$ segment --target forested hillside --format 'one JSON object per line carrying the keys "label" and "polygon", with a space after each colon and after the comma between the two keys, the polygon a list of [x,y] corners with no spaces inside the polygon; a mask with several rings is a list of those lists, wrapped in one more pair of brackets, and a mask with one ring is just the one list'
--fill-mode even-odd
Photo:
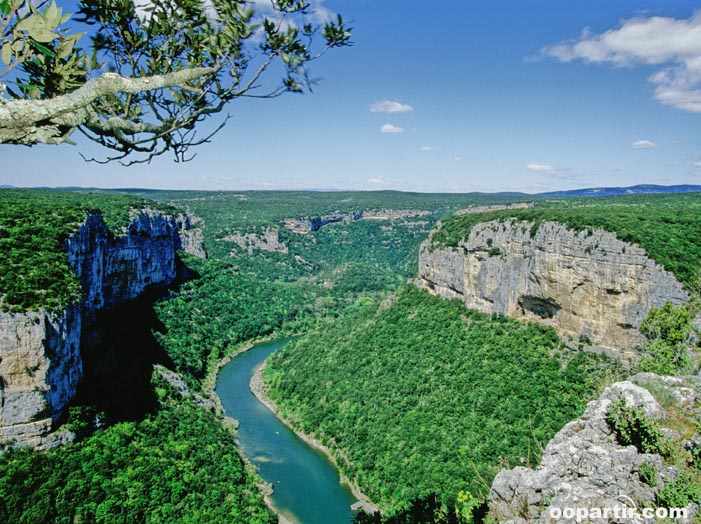
{"label": "forested hillside", "polygon": [[[103,319],[109,337],[108,363],[83,356],[103,373],[85,383],[71,410],[67,427],[77,432],[78,441],[46,452],[10,451],[0,457],[0,519],[4,522],[215,522],[268,523],[273,518],[233,445],[232,438],[209,412],[173,394],[169,386],[150,376],[152,362],[161,362],[178,371],[195,392],[220,359],[249,340],[279,333],[302,332],[353,312],[364,301],[376,303],[414,274],[418,246],[437,219],[463,206],[494,199],[487,196],[410,195],[394,193],[294,194],[264,193],[132,192],[128,196],[104,192],[10,190],[0,192],[3,202],[0,235],[5,265],[0,290],[15,308],[59,307],[80,297],[79,285],[66,262],[63,242],[82,221],[86,212],[101,212],[114,233],[126,224],[131,208],[189,209],[204,219],[208,260],[182,256],[192,278],[167,292],[154,305],[155,317],[142,304],[131,314],[127,305],[118,322],[127,322],[133,335]],[[417,209],[431,212],[422,216],[332,224],[305,236],[281,229],[280,220],[359,210]],[[251,253],[226,238],[237,232],[259,232],[269,226],[280,230],[280,241],[289,246],[289,254],[257,250]]]}
{"label": "forested hillside", "polygon": [[316,437],[331,448],[345,474],[356,481],[367,495],[387,510],[405,507],[412,500],[434,493],[454,505],[461,490],[483,498],[495,473],[504,465],[532,464],[538,460],[542,447],[567,420],[580,413],[604,376],[617,373],[616,363],[588,353],[566,351],[554,331],[536,324],[527,325],[466,310],[459,302],[442,300],[410,286],[381,305],[369,302],[355,313],[335,322],[331,328],[312,334],[284,347],[273,356],[264,375],[272,398],[295,426]]}
{"label": "forested hillside", "polygon": [[[274,333],[299,333],[341,315],[361,297],[379,300],[388,292],[397,288],[415,274],[419,246],[438,219],[465,206],[504,201],[492,195],[427,195],[390,192],[348,193],[272,192],[136,192],[185,208],[204,218],[208,260],[187,259],[188,266],[200,275],[157,304],[158,315],[166,327],[159,339],[178,369],[197,381],[238,343]],[[279,223],[284,218],[318,217],[325,214],[387,209],[431,211],[427,215],[387,220],[361,220],[349,223],[334,223],[305,235],[286,230]],[[266,227],[279,231],[279,242],[287,248],[287,253],[256,249],[250,253],[228,238],[235,233],[262,232]]]}
{"label": "forested hillside", "polygon": [[89,419],[76,417],[71,428],[84,433],[85,439],[42,453],[25,449],[6,452],[0,456],[0,522],[21,524],[58,523],[131,524],[145,522],[156,524],[191,523],[222,523],[275,524],[277,519],[264,503],[253,476],[247,469],[235,448],[233,437],[221,425],[216,416],[180,396],[165,382],[156,380],[161,405],[156,412],[137,422],[121,422],[91,433]]}

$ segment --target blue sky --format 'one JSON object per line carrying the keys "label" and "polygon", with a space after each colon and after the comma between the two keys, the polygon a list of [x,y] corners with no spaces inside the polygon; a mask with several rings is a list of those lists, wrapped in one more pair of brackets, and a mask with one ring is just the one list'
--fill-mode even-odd
{"label": "blue sky", "polygon": [[149,164],[131,167],[85,163],[78,152],[100,156],[100,150],[80,139],[77,146],[2,147],[0,184],[195,189],[391,189],[415,191],[544,191],[594,186],[701,183],[701,3],[688,1],[518,0],[420,2],[411,0],[317,0],[315,5],[340,14],[353,26],[353,47],[334,51],[313,65],[312,73],[321,79],[313,94],[284,96],[274,100],[238,100],[230,105],[231,121],[190,163],[177,164],[165,155]]}

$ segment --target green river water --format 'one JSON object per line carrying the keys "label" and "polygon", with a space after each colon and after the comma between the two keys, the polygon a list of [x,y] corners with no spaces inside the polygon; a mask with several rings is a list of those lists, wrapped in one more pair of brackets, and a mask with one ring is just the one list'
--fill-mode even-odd
{"label": "green river water", "polygon": [[262,478],[273,485],[274,492],[271,498],[276,509],[291,521],[301,524],[350,524],[353,513],[349,507],[357,501],[348,488],[339,484],[339,473],[324,455],[308,445],[277,419],[250,391],[249,384],[254,371],[267,357],[286,343],[290,339],[278,339],[260,344],[237,356],[220,370],[217,380],[216,391],[220,398],[227,416],[239,420],[238,438],[241,452],[257,467]]}

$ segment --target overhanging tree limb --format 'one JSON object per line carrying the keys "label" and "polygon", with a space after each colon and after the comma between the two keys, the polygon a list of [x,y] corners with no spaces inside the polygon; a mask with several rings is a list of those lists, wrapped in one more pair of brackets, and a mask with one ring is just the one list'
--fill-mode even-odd
{"label": "overhanging tree limb", "polygon": [[[240,97],[272,98],[287,92],[302,92],[314,85],[306,66],[330,49],[350,45],[350,33],[340,17],[320,27],[309,21],[310,3],[305,0],[274,0],[268,9],[248,0],[86,0],[80,0],[77,22],[83,24],[91,36],[91,49],[85,50],[77,45],[83,33],[74,34],[64,27],[68,18],[53,0],[45,0],[43,11],[31,0],[0,0],[0,60],[6,65],[4,74],[13,73],[6,83],[11,100],[0,97],[0,144],[68,143],[75,129],[116,154],[106,158],[127,164],[146,162],[165,152],[173,153],[177,162],[192,159],[189,148],[207,142],[224,124],[207,131],[204,138],[197,136],[200,122],[224,110],[228,103]],[[278,83],[262,81],[262,77],[281,66],[282,78]],[[263,17],[253,8],[263,9]]]}
{"label": "overhanging tree limb", "polygon": [[[96,100],[102,97],[120,94],[133,94],[171,87],[187,87],[189,83],[214,73],[218,70],[213,67],[197,67],[160,75],[156,75],[143,78],[128,78],[112,73],[104,73],[99,77],[90,80],[77,90],[67,94],[44,100],[0,100],[0,142],[6,143],[30,145],[38,143],[63,143],[77,127],[96,119],[97,113],[92,107]],[[107,119],[100,122],[103,130],[124,130],[127,124],[125,120],[114,117],[114,120]],[[155,130],[157,126],[139,125],[129,122],[128,129],[132,132],[147,132]]]}

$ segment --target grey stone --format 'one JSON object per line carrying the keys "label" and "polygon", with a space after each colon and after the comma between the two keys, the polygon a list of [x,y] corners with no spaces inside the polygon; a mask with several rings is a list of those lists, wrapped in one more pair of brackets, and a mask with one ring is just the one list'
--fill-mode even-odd
{"label": "grey stone", "polygon": [[[623,399],[628,406],[642,408],[651,419],[665,419],[666,412],[649,391],[629,381],[623,381],[606,388],[599,398],[589,403],[581,417],[565,425],[546,446],[539,466],[535,469],[519,467],[500,471],[493,481],[489,496],[490,515],[500,522],[542,524],[551,522],[551,515],[565,508],[621,508],[635,504],[638,508],[651,507],[660,486],[677,478],[677,468],[665,466],[661,455],[640,453],[634,446],[620,446],[606,421],[606,413],[612,402]],[[657,473],[658,487],[651,486],[642,481],[639,470],[643,464],[652,465]],[[625,518],[609,518],[591,518],[586,522],[599,523],[630,522]],[[663,384],[664,378],[646,373],[648,380],[658,380]],[[556,522],[574,523],[577,519],[563,517]],[[694,515],[698,508],[692,504],[690,515]]]}
{"label": "grey stone", "polygon": [[678,305],[686,302],[690,296],[673,275],[649,258],[643,248],[620,241],[614,234],[600,230],[577,232],[556,222],[545,222],[532,234],[531,222],[509,220],[476,224],[458,248],[433,248],[431,236],[423,243],[420,253],[418,285],[446,298],[460,298],[466,306],[489,314],[496,313],[516,318],[533,319],[555,327],[561,334],[577,338],[586,337],[595,345],[614,349],[618,357],[635,357],[634,349],[644,341],[637,329],[651,308],[662,306],[668,301]]}

